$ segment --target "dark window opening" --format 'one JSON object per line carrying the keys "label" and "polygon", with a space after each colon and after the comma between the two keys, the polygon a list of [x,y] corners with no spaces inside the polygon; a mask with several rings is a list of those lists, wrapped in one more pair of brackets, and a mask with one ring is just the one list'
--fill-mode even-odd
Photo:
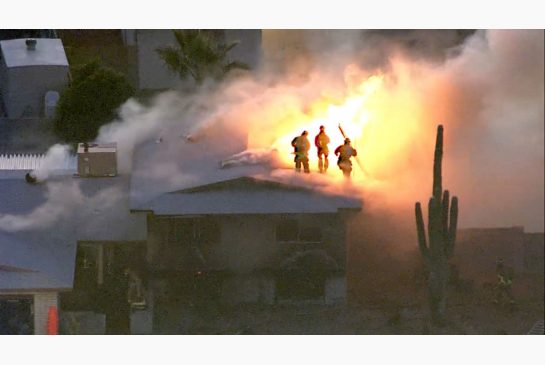
{"label": "dark window opening", "polygon": [[164,268],[171,268],[175,267],[193,270],[198,270],[203,269],[208,266],[209,257],[213,254],[215,246],[221,241],[221,226],[217,220],[210,218],[194,218],[190,219],[178,218],[163,218],[159,227],[161,236],[162,237],[160,259]]}
{"label": "dark window opening", "polygon": [[0,300],[0,335],[29,335],[34,333],[33,308],[33,299],[30,297],[2,297]]}

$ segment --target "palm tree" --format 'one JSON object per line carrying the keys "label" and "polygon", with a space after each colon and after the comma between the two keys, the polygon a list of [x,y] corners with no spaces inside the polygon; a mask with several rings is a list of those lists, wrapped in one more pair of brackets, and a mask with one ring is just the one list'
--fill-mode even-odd
{"label": "palm tree", "polygon": [[178,74],[182,80],[191,76],[199,86],[208,77],[216,80],[220,80],[228,73],[233,70],[238,69],[248,70],[249,66],[243,62],[237,61],[229,61],[226,54],[238,44],[238,42],[227,44],[218,41],[208,32],[201,30],[173,30],[177,45],[160,48],[156,50],[169,69]]}

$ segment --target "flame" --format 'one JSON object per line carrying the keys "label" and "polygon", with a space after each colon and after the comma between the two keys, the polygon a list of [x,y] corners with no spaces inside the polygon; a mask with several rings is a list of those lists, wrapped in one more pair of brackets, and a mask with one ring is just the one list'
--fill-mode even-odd
{"label": "flame", "polygon": [[[395,66],[394,76],[381,74],[366,75],[355,66],[351,65],[345,68],[345,90],[324,91],[319,99],[314,101],[304,109],[297,100],[288,96],[281,96],[274,107],[266,111],[274,114],[278,121],[272,129],[267,131],[260,130],[250,134],[249,143],[251,147],[271,147],[277,149],[282,162],[287,165],[293,165],[291,140],[305,130],[309,132],[309,140],[312,146],[309,156],[311,170],[317,171],[318,160],[313,140],[321,125],[325,126],[326,134],[330,137],[329,154],[330,168],[328,172],[335,180],[343,180],[342,175],[336,165],[336,158],[333,153],[336,147],[344,143],[344,139],[339,129],[339,123],[358,151],[358,157],[364,168],[363,172],[353,160],[353,181],[364,182],[387,180],[400,171],[395,168],[402,163],[406,165],[410,157],[405,152],[414,145],[424,116],[422,97],[411,84],[412,76],[405,65],[400,63]],[[262,146],[265,140],[273,142],[270,146]]]}

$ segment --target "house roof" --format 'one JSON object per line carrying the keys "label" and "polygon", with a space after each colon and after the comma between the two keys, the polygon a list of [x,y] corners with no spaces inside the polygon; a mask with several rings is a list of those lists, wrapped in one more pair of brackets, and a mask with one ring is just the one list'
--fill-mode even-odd
{"label": "house roof", "polygon": [[[48,182],[37,184],[27,184],[24,178],[26,171],[22,171],[0,171],[0,219],[6,215],[25,216],[44,206],[48,199],[50,183],[66,184],[61,187],[68,189],[72,183],[76,184],[83,196],[84,201],[95,202],[84,212],[77,211],[82,207],[75,208],[61,205],[59,209],[66,208],[66,217],[55,222],[51,226],[40,227],[12,232],[0,230],[0,290],[61,289],[68,289],[72,287],[75,264],[77,241],[141,241],[146,239],[145,215],[129,214],[128,197],[128,178],[124,176],[87,179],[73,177],[73,171],[68,171],[63,175],[54,176]],[[101,209],[103,198],[97,201],[99,194],[114,189],[122,194],[118,201]]]}
{"label": "house roof", "polygon": [[273,158],[262,163],[249,162],[226,168],[222,166],[222,162],[245,150],[246,139],[233,136],[232,131],[222,130],[220,126],[206,137],[191,143],[179,138],[175,138],[158,143],[150,142],[140,147],[135,151],[131,181],[131,196],[130,205],[132,210],[152,211],[156,214],[173,215],[212,214],[266,214],[289,213],[329,213],[336,212],[340,209],[361,209],[362,201],[347,193],[343,194],[342,189],[334,189],[336,193],[327,193],[331,185],[331,177],[318,173],[298,174],[292,169],[281,168]]}
{"label": "house roof", "polygon": [[221,182],[178,191],[161,195],[140,206],[139,209],[152,211],[157,215],[210,215],[233,214],[278,214],[335,213],[340,209],[360,209],[362,204],[359,200],[337,195],[328,195],[314,191],[308,188],[296,187],[271,181],[263,180],[252,177],[241,177]]}
{"label": "house roof", "polygon": [[61,39],[40,38],[36,38],[36,46],[35,50],[27,50],[26,39],[16,39],[0,41],[0,50],[3,58],[8,68],[17,67],[40,66],[64,66],[68,67],[68,61]]}

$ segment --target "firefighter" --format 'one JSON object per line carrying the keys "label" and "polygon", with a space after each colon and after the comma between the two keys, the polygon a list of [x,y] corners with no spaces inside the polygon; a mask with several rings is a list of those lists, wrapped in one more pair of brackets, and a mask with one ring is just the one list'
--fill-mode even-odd
{"label": "firefighter", "polygon": [[329,151],[328,146],[330,139],[325,132],[325,127],[322,125],[319,132],[316,136],[314,142],[318,150],[318,165],[320,173],[326,173],[329,165],[328,158]]}
{"label": "firefighter", "polygon": [[294,148],[294,152],[295,156],[294,160],[295,164],[295,168],[297,172],[301,172],[301,165],[303,165],[304,170],[305,174],[310,172],[309,165],[308,153],[310,148],[310,143],[307,137],[309,132],[304,131],[301,135],[296,137],[292,140],[291,144]]}
{"label": "firefighter", "polygon": [[509,304],[511,305],[515,304],[514,298],[511,291],[512,284],[513,278],[512,272],[506,268],[503,262],[503,259],[499,259],[496,263],[496,272],[498,281],[496,285],[496,296],[493,303],[498,304],[503,302],[504,298],[509,300]]}
{"label": "firefighter", "polygon": [[336,148],[334,153],[338,158],[337,164],[343,172],[344,176],[349,178],[352,170],[352,163],[350,158],[357,155],[356,149],[351,146],[351,142],[349,138],[345,138],[344,144]]}

